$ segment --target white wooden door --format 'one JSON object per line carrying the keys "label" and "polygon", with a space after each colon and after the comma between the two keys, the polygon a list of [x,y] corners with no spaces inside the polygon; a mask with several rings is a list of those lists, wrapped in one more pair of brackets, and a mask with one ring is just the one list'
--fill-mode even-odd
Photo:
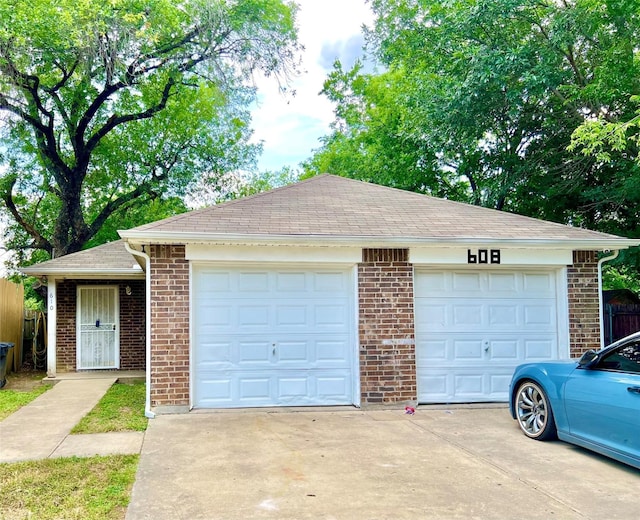
{"label": "white wooden door", "polygon": [[77,291],[77,369],[119,369],[119,323],[118,286],[78,286]]}
{"label": "white wooden door", "polygon": [[193,275],[194,335],[194,407],[206,408],[354,404],[354,397],[355,319],[353,278],[351,269],[225,268],[195,266]]}
{"label": "white wooden door", "polygon": [[429,403],[506,401],[508,397],[508,386],[515,367],[524,362],[553,360],[559,358],[558,323],[558,308],[555,272],[542,270],[512,271],[468,271],[464,270],[450,271],[423,270],[417,272],[415,287],[416,345],[419,402]]}

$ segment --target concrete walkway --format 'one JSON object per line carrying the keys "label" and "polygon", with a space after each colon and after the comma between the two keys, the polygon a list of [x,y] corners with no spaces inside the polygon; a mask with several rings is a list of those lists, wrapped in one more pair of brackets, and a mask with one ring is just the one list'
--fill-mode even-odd
{"label": "concrete walkway", "polygon": [[106,392],[116,381],[117,377],[102,377],[93,379],[63,380],[30,403],[0,422],[0,463],[74,456],[86,457],[95,455],[126,454],[140,453],[145,432],[130,432],[83,435],[69,435],[71,430],[98,402]]}

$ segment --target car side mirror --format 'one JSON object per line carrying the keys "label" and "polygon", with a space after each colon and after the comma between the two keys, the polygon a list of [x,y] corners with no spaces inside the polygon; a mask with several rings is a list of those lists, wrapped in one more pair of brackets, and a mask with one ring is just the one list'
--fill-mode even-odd
{"label": "car side mirror", "polygon": [[578,363],[580,367],[588,368],[592,367],[598,361],[599,357],[596,351],[592,350],[589,350],[582,355]]}

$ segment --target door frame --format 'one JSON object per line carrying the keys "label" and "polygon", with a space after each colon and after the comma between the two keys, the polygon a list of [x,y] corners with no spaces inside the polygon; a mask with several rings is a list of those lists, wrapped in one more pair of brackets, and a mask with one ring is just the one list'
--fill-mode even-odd
{"label": "door frame", "polygon": [[[106,285],[77,285],[76,290],[76,370],[99,370],[120,369],[120,321],[119,298],[119,285]],[[84,367],[81,363],[82,359],[81,354],[81,327],[80,318],[82,301],[81,294],[83,289],[99,289],[106,290],[112,293],[115,317],[114,344],[114,364],[112,365],[97,367]]]}

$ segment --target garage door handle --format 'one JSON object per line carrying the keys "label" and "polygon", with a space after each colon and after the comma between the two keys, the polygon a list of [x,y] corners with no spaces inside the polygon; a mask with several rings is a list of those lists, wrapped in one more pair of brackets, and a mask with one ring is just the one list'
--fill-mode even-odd
{"label": "garage door handle", "polygon": [[640,387],[627,387],[627,390],[630,392],[640,394]]}

